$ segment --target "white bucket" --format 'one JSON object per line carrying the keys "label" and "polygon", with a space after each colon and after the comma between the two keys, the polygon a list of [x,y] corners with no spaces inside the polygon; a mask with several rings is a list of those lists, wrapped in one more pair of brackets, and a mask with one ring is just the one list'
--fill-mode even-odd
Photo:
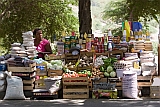
{"label": "white bucket", "polygon": [[132,98],[137,98],[138,96],[137,92],[138,94],[137,84],[137,72],[130,71],[127,71],[123,72],[122,87],[122,89],[123,97]]}
{"label": "white bucket", "polygon": [[116,73],[118,78],[121,77],[119,78],[123,78],[123,72],[126,70],[124,69],[116,69]]}

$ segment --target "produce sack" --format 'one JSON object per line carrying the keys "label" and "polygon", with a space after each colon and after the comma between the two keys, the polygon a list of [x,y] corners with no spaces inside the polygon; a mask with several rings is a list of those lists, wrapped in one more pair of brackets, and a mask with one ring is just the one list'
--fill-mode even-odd
{"label": "produce sack", "polygon": [[0,92],[5,91],[6,87],[5,84],[5,80],[0,80]]}
{"label": "produce sack", "polygon": [[6,94],[4,98],[4,100],[9,100],[13,99],[16,100],[14,99],[24,100],[25,98],[23,91],[23,83],[21,78],[17,76],[9,76],[8,74],[6,81],[7,79],[7,85]]}
{"label": "produce sack", "polygon": [[44,80],[46,88],[49,92],[49,93],[53,94],[59,90],[61,89],[61,80],[58,78],[45,78]]}

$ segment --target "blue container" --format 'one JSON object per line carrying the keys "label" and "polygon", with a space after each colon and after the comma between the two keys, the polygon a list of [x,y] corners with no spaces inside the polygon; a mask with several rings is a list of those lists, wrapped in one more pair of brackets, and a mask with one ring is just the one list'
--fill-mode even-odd
{"label": "blue container", "polygon": [[7,69],[7,65],[5,64],[0,64],[0,71],[6,71]]}

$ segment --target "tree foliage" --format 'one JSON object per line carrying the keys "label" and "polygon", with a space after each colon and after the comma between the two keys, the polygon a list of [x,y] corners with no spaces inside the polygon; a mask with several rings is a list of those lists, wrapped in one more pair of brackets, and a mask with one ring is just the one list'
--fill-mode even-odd
{"label": "tree foliage", "polygon": [[160,13],[160,9],[159,4],[160,4],[160,0],[121,0],[117,1],[112,1],[108,4],[106,5],[103,17],[104,19],[109,17],[113,17],[113,19],[117,20],[121,18],[125,20],[128,20],[128,18],[132,18],[134,20],[132,21],[137,21],[142,17],[146,20],[151,20],[149,19],[153,18],[158,21],[158,17]]}
{"label": "tree foliage", "polygon": [[[127,20],[134,21],[140,21],[145,25],[143,26],[148,27],[147,22],[153,19],[154,19],[158,22],[159,22],[158,17],[159,19],[160,11],[160,6],[157,6],[160,4],[160,0],[120,0],[116,1],[112,0],[109,4],[106,5],[105,10],[103,15],[103,19],[106,20],[111,20],[115,23],[117,24],[122,22],[123,21]],[[148,28],[144,28],[147,30],[148,30]],[[115,27],[116,29],[118,28],[116,27]]]}
{"label": "tree foliage", "polygon": [[57,37],[61,36],[61,32],[65,30],[66,32],[77,31],[78,29],[78,19],[72,14],[72,10],[69,6],[70,2],[71,3],[73,4],[78,3],[73,0],[1,0],[0,3],[0,36],[3,40],[3,41],[2,45],[6,47],[7,48],[9,48],[11,43],[16,42],[22,42],[22,32],[28,31],[38,27],[42,28],[44,32],[44,36],[48,39],[52,40],[54,34]]}

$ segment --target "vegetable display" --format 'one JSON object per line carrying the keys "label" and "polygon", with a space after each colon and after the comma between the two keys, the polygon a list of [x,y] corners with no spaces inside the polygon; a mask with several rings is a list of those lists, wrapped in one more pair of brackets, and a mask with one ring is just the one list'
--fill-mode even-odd
{"label": "vegetable display", "polygon": [[50,63],[47,64],[47,66],[49,69],[58,70],[62,70],[63,66],[63,64],[62,60],[51,60]]}
{"label": "vegetable display", "polygon": [[116,77],[116,73],[114,69],[114,63],[118,61],[117,60],[116,58],[112,58],[108,57],[110,58],[107,58],[103,59],[105,58],[102,59],[104,64],[99,67],[101,68],[99,68],[101,72],[103,72],[105,77]]}

